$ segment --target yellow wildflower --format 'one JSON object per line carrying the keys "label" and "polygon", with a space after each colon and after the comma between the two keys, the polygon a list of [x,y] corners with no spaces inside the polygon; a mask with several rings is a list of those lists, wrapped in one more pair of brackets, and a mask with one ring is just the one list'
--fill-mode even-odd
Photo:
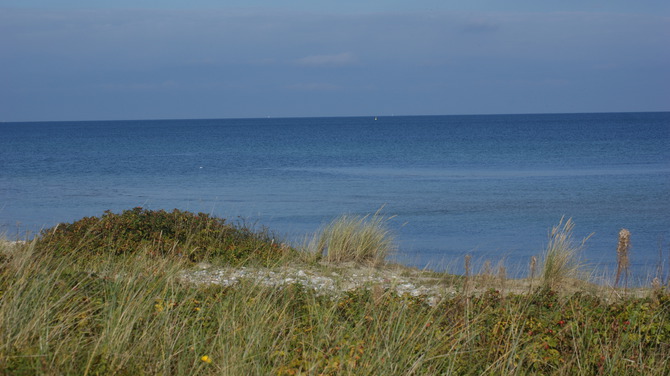
{"label": "yellow wildflower", "polygon": [[205,355],[200,358],[201,360],[202,361],[209,364],[212,363],[212,359],[207,355]]}

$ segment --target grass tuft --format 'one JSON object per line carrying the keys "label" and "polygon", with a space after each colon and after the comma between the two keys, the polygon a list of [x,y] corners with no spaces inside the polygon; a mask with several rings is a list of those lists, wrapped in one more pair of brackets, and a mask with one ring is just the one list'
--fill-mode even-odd
{"label": "grass tuft", "polygon": [[566,222],[562,217],[559,224],[553,227],[549,235],[549,241],[543,256],[541,273],[541,282],[544,288],[553,289],[557,288],[570,279],[578,279],[582,277],[583,265],[580,259],[580,254],[588,237],[583,240],[580,245],[576,245],[573,239],[574,222],[569,218]]}
{"label": "grass tuft", "polygon": [[356,262],[377,265],[385,261],[386,257],[396,250],[392,233],[388,228],[387,222],[394,217],[385,217],[378,212],[371,216],[354,216],[344,215],[337,218],[322,229],[319,233],[315,234],[307,246],[308,251],[321,255],[326,262],[331,263]]}

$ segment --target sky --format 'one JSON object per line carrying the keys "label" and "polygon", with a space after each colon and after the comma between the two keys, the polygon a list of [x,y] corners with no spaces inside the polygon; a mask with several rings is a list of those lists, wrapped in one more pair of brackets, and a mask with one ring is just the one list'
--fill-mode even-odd
{"label": "sky", "polygon": [[459,1],[443,0],[227,0],[0,0],[0,121],[38,121],[355,116],[670,111],[670,2],[666,0],[565,0],[561,2],[480,0]]}

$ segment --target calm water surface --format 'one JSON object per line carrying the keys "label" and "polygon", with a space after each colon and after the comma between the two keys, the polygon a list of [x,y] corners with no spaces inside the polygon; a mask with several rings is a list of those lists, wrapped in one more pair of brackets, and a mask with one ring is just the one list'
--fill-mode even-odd
{"label": "calm water surface", "polygon": [[369,214],[384,206],[385,214],[397,216],[390,222],[398,236],[400,251],[396,258],[407,264],[460,271],[463,254],[472,254],[476,260],[505,258],[510,268],[523,269],[532,255],[537,255],[546,243],[548,230],[564,216],[574,218],[578,240],[592,233],[583,256],[600,271],[613,269],[618,231],[625,226],[633,233],[633,266],[638,279],[655,273],[661,251],[665,256],[665,270],[670,248],[670,113],[385,117],[329,118],[9,123],[0,123],[0,230],[12,237],[110,210],[118,212],[135,206],[201,211],[267,226],[294,241],[341,214]]}

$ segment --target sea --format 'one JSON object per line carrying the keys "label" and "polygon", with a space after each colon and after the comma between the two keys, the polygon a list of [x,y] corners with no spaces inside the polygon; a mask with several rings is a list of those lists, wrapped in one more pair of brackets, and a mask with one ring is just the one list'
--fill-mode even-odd
{"label": "sea", "polygon": [[509,275],[524,276],[533,255],[539,257],[546,246],[551,228],[570,218],[574,223],[573,242],[584,246],[580,255],[588,269],[595,277],[611,277],[616,269],[617,236],[622,227],[631,231],[631,280],[645,284],[655,277],[667,278],[670,267],[670,112],[446,116],[406,116],[50,122],[0,123],[0,230],[7,238],[25,239],[59,223],[138,207],[203,212],[259,228],[268,228],[280,239],[296,245],[340,215],[384,215],[399,247],[391,260],[410,266],[460,273],[467,254],[479,265],[504,265]]}

